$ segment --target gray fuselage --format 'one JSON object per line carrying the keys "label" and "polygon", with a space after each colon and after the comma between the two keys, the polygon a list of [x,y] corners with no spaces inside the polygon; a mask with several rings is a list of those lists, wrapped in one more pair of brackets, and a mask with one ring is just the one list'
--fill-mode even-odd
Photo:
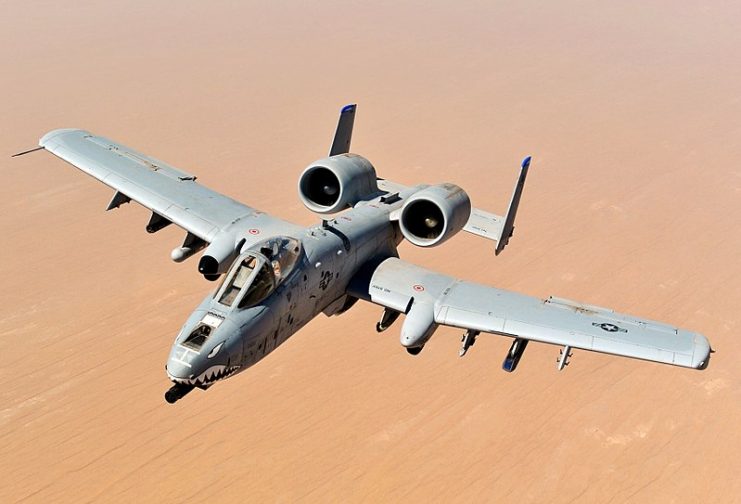
{"label": "gray fuselage", "polygon": [[[402,237],[397,224],[390,219],[390,214],[401,207],[405,197],[420,189],[411,187],[396,198],[375,198],[317,226],[297,230],[292,236],[284,236],[277,239],[296,239],[298,256],[290,271],[284,271],[280,279],[275,279],[272,292],[254,305],[239,307],[237,301],[228,306],[218,300],[223,297],[224,285],[238,274],[235,270],[243,259],[255,257],[264,264],[270,260],[260,252],[261,245],[271,241],[263,236],[246,235],[247,242],[219,288],[204,299],[187,320],[173,344],[167,366],[168,377],[176,383],[206,387],[217,381],[247,369],[266,356],[322,311],[329,316],[347,310],[355,300],[347,295],[348,284],[360,269],[397,255],[396,248]],[[192,344],[194,331],[207,324],[207,335],[199,340],[200,346]]]}

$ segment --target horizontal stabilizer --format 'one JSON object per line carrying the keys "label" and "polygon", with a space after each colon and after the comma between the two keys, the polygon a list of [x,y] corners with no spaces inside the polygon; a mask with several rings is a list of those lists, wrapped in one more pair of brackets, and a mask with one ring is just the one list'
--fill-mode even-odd
{"label": "horizontal stabilizer", "polygon": [[505,217],[476,208],[472,208],[470,216],[466,224],[463,229],[468,232],[491,240],[498,240],[502,233]]}

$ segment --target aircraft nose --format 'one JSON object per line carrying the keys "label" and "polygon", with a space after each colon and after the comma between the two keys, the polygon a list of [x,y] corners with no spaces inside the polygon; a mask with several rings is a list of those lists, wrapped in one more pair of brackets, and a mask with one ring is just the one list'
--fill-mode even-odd
{"label": "aircraft nose", "polygon": [[183,362],[175,358],[171,355],[166,365],[166,370],[169,378],[173,381],[188,380],[192,375],[192,371],[190,366]]}
{"label": "aircraft nose", "polygon": [[193,377],[198,363],[198,353],[183,346],[176,343],[172,348],[167,362],[166,369],[169,378],[173,381],[187,381]]}

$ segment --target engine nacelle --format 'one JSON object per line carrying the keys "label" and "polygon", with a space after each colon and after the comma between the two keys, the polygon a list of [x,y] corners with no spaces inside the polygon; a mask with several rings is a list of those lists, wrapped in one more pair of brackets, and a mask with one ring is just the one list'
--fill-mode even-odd
{"label": "engine nacelle", "polygon": [[237,243],[234,234],[225,233],[217,236],[205,250],[199,262],[198,267],[199,272],[209,279],[216,279],[221,274],[226,272],[240,252],[241,247],[244,243],[244,238]]}
{"label": "engine nacelle", "polygon": [[412,195],[403,205],[399,220],[400,228],[405,238],[415,245],[422,247],[432,247],[445,241],[461,230],[467,222],[471,213],[471,204],[468,196],[463,189],[453,184],[447,183],[428,187]]}
{"label": "engine nacelle", "polygon": [[363,157],[355,154],[341,154],[321,159],[313,163],[306,168],[299,179],[298,188],[299,196],[306,207],[311,211],[322,214],[336,213],[378,192],[376,172],[371,163]]}

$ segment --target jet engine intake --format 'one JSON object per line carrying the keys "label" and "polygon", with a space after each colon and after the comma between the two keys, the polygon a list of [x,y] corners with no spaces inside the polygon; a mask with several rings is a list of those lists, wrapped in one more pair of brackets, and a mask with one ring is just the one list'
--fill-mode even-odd
{"label": "jet engine intake", "polygon": [[465,226],[471,214],[471,202],[465,191],[456,185],[447,183],[425,188],[411,196],[403,205],[399,221],[401,231],[405,238],[415,245],[422,247],[430,247],[438,245],[453,236]]}
{"label": "jet engine intake", "polygon": [[355,154],[341,154],[321,159],[313,163],[306,168],[299,179],[298,188],[299,195],[304,205],[310,210],[316,213],[327,214],[336,213],[378,192],[376,172],[371,163],[363,157]]}

